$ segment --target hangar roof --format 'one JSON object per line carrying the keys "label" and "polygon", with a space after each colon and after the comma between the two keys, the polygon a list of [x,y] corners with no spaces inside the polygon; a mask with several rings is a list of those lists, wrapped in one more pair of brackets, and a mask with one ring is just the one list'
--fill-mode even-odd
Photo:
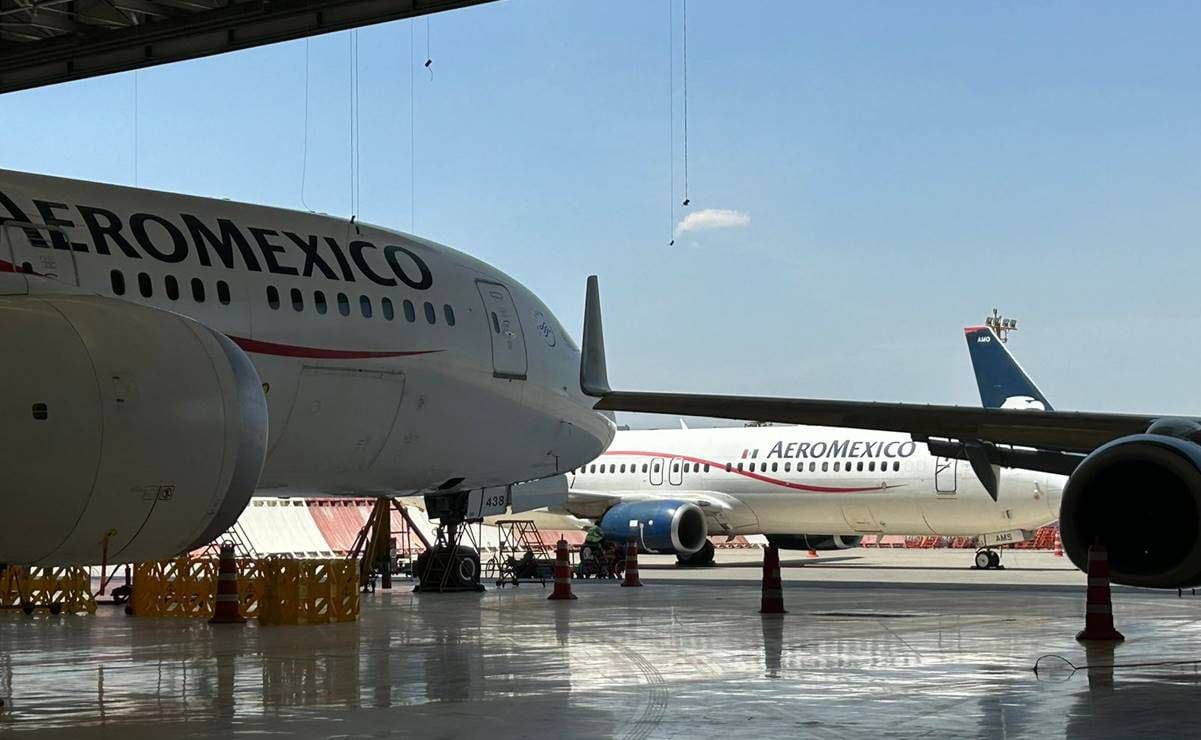
{"label": "hangar roof", "polygon": [[0,0],[0,93],[183,60],[361,26],[480,4],[491,0]]}

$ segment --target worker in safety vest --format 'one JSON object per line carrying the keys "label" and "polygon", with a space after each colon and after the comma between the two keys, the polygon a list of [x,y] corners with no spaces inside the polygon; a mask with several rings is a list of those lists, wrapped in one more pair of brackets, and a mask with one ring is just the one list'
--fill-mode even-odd
{"label": "worker in safety vest", "polygon": [[604,539],[602,531],[599,525],[593,524],[589,529],[586,535],[585,545],[590,546],[599,546]]}

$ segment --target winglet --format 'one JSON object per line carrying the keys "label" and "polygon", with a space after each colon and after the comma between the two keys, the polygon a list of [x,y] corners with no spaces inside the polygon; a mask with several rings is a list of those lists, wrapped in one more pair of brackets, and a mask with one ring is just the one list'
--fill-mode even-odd
{"label": "winglet", "polygon": [[587,286],[581,357],[580,378],[581,390],[587,395],[601,398],[612,392],[608,382],[600,304],[598,277],[593,275],[587,278]]}

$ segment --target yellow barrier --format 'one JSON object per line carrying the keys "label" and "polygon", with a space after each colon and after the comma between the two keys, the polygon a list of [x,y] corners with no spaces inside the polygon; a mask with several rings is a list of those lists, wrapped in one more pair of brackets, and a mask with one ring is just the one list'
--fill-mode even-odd
{"label": "yellow barrier", "polygon": [[38,608],[47,608],[53,613],[80,614],[90,614],[96,612],[96,603],[91,590],[90,573],[83,567],[31,567],[11,566],[0,572],[0,607],[22,608],[28,611]]}
{"label": "yellow barrier", "polygon": [[[260,624],[312,624],[355,621],[360,613],[355,562],[342,559],[322,560],[299,560],[273,557],[264,559],[239,559],[239,607],[243,617],[259,619]],[[131,609],[134,616],[209,619],[214,611],[218,565],[214,559],[191,559],[185,557],[174,560],[135,565]]]}

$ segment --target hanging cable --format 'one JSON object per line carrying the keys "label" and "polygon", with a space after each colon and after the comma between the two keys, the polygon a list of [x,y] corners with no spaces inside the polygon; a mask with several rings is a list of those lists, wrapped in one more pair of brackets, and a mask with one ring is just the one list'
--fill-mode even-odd
{"label": "hanging cable", "polygon": [[675,226],[674,156],[674,31],[673,0],[667,0],[667,23],[669,31],[668,57],[669,63],[668,71],[669,105],[669,143],[668,176],[669,183],[668,198],[668,227],[669,239],[668,246],[674,246]]}
{"label": "hanging cable", "polygon": [[363,208],[362,190],[359,189],[359,179],[363,169],[359,164],[359,121],[363,119],[359,112],[359,29],[354,29],[354,216],[358,217],[360,208]]}
{"label": "hanging cable", "polygon": [[133,157],[134,183],[135,187],[140,184],[139,173],[139,82],[140,70],[134,70],[133,75]]}
{"label": "hanging cable", "polygon": [[409,24],[410,34],[409,56],[410,68],[409,80],[410,134],[410,233],[415,233],[415,106],[414,87],[415,69],[414,60],[415,56],[414,39],[414,27],[411,20]]}
{"label": "hanging cable", "polygon": [[302,167],[300,187],[300,201],[307,212],[312,210],[307,204],[305,197],[307,174],[307,157],[309,141],[309,125],[310,107],[309,103],[310,91],[310,70],[311,38],[305,38],[305,80],[304,103],[304,137],[302,149]]}
{"label": "hanging cable", "polygon": [[688,86],[687,63],[688,59],[687,44],[688,37],[687,32],[687,0],[682,0],[683,26],[683,37],[682,41],[683,61],[683,158],[684,196],[682,204],[685,208],[690,205],[688,182]]}
{"label": "hanging cable", "polygon": [[428,13],[425,17],[426,45],[426,58],[423,66],[429,71],[429,78],[432,82],[434,78],[434,72],[432,68],[433,61],[430,49],[431,45],[430,40],[430,17]]}

